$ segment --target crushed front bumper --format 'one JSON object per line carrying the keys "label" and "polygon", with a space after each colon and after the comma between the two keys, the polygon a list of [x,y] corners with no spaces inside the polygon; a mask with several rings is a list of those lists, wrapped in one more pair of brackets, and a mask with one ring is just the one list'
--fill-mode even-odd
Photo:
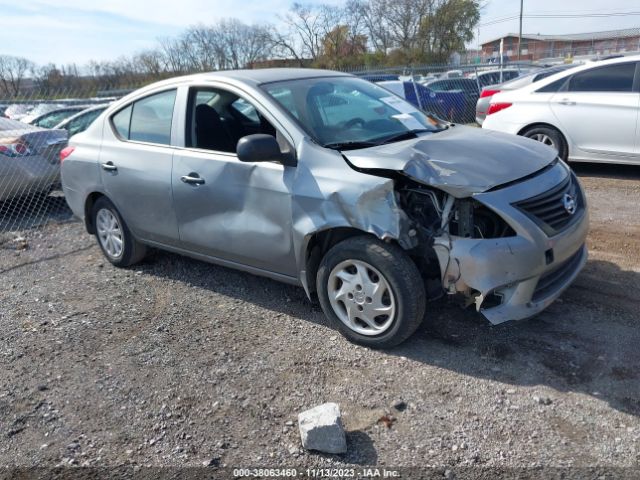
{"label": "crushed front bumper", "polygon": [[550,237],[533,219],[515,205],[519,202],[543,194],[567,179],[572,174],[565,164],[558,162],[555,166],[532,178],[498,190],[476,195],[472,197],[495,211],[512,227],[517,235],[509,237],[485,239],[464,238],[444,235],[437,238],[434,245],[443,274],[443,286],[451,293],[463,293],[476,304],[476,308],[493,324],[522,319],[536,315],[551,304],[574,280],[587,261],[586,237],[588,232],[588,211],[581,187],[577,184],[583,207],[575,215],[570,224]]}

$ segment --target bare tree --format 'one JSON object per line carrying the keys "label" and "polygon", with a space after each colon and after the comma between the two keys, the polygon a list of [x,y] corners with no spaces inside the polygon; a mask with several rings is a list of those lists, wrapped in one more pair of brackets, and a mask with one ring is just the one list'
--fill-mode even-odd
{"label": "bare tree", "polygon": [[0,55],[0,85],[6,95],[11,95],[15,96],[19,94],[23,81],[28,73],[33,71],[35,67],[35,64],[26,58],[6,55]]}
{"label": "bare tree", "polygon": [[392,34],[390,30],[386,19],[389,14],[390,5],[394,0],[363,0],[358,3],[356,8],[362,8],[363,19],[370,41],[373,46],[375,51],[380,52],[386,55],[388,51],[392,48],[393,44]]}
{"label": "bare tree", "polygon": [[298,60],[302,63],[302,59],[310,59],[315,61],[322,53],[323,27],[322,11],[320,7],[310,4],[294,3],[288,12],[280,18],[282,25],[271,29],[271,44],[280,53]]}
{"label": "bare tree", "polygon": [[37,68],[28,59],[9,56],[0,56],[0,91],[7,95],[19,94],[27,74],[32,73],[35,82],[44,90],[85,86],[96,89],[132,87],[173,74],[252,67],[261,60],[291,58],[301,66],[307,65],[337,67],[367,63],[393,62],[397,65],[406,62],[444,60],[454,51],[462,51],[471,38],[485,0],[346,0],[344,6],[304,3],[294,3],[277,24],[248,25],[235,18],[223,19],[212,24],[191,26],[178,36],[158,40],[158,47],[108,61],[92,61],[82,67],[73,64],[56,66],[52,64]]}
{"label": "bare tree", "polygon": [[399,48],[407,52],[410,52],[418,47],[418,43],[420,28],[425,18],[427,18],[432,8],[432,0],[395,0],[387,3],[387,12],[386,23],[395,47]]}
{"label": "bare tree", "polygon": [[162,55],[160,51],[155,49],[149,49],[135,54],[133,60],[139,67],[143,74],[153,77],[159,77],[164,72]]}

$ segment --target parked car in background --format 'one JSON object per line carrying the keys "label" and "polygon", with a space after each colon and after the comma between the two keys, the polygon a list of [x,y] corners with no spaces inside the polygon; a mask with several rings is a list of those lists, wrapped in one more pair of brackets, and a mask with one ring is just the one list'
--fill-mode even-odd
{"label": "parked car in background", "polygon": [[18,103],[14,104],[10,104],[5,110],[4,115],[8,118],[14,120],[20,120],[27,115],[30,111],[34,109],[35,105],[22,103]]}
{"label": "parked car in background", "polygon": [[475,107],[479,96],[478,81],[467,78],[453,78],[451,79],[440,79],[428,82],[424,84],[427,88],[437,92],[461,92],[463,95],[463,99],[456,107],[455,121],[459,123],[473,123],[475,120]]}
{"label": "parked car in background", "polygon": [[331,71],[281,68],[207,73],[163,81],[138,90],[107,109],[85,132],[75,135],[61,153],[63,190],[68,204],[94,236],[108,261],[121,268],[140,261],[150,245],[304,287],[310,297],[317,295],[327,317],[349,340],[373,347],[390,347],[407,339],[423,321],[427,299],[443,293],[459,294],[493,323],[530,317],[547,308],[572,282],[585,263],[588,216],[583,192],[576,177],[552,149],[525,139],[437,121],[389,91],[363,79]]}
{"label": "parked car in background", "polygon": [[34,195],[49,192],[51,188],[59,183],[59,153],[66,146],[67,138],[67,132],[63,130],[48,130],[10,119],[0,118],[0,203],[18,196]]}
{"label": "parked car in background", "polygon": [[477,80],[480,89],[489,85],[492,85],[511,80],[518,77],[524,73],[528,73],[528,71],[524,72],[518,69],[496,69],[498,70],[482,71],[468,75],[468,79]]}
{"label": "parked car in background", "polygon": [[394,74],[365,74],[363,75],[358,75],[360,78],[376,83],[384,81],[395,81],[399,80],[399,76]]}
{"label": "parked car in background", "polygon": [[32,108],[28,113],[20,118],[20,121],[27,123],[31,123],[35,119],[45,114],[61,108],[64,108],[65,104],[53,103],[39,103]]}
{"label": "parked car in background", "polygon": [[68,106],[53,110],[35,117],[32,117],[29,121],[25,122],[35,126],[39,126],[45,128],[52,128],[63,120],[80,112],[87,107],[83,105],[75,105],[73,106]]}
{"label": "parked car in background", "polygon": [[463,78],[464,74],[465,73],[461,70],[450,70],[443,73],[440,78],[446,79],[449,78]]}
{"label": "parked car in background", "polygon": [[624,163],[640,164],[640,136],[638,126],[640,107],[640,55],[626,57],[586,64],[551,76],[517,90],[501,92],[492,97],[483,128],[521,135],[544,143],[554,148],[562,159],[574,161]]}
{"label": "parked car in background", "polygon": [[460,91],[452,92],[437,92],[417,82],[405,81],[396,81],[394,82],[380,82],[379,85],[389,90],[423,111],[431,113],[441,119],[454,122],[459,122],[464,117],[465,99],[464,93]]}
{"label": "parked car in background", "polygon": [[62,129],[67,130],[70,137],[87,129],[92,122],[107,108],[109,104],[102,104],[89,107],[74,115],[65,119],[54,127],[56,129]]}
{"label": "parked car in background", "polygon": [[486,113],[493,95],[502,91],[515,90],[531,84],[557,73],[576,67],[576,64],[563,64],[538,70],[513,79],[506,82],[487,86],[482,89],[476,104],[476,122],[481,125],[486,117]]}

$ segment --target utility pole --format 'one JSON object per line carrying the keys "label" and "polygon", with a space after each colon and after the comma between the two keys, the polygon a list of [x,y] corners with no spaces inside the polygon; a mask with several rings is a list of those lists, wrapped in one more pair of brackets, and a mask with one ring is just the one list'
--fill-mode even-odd
{"label": "utility pole", "polygon": [[521,58],[521,53],[522,31],[523,9],[523,1],[525,0],[521,0],[520,3],[519,27],[518,51],[518,62],[520,62]]}

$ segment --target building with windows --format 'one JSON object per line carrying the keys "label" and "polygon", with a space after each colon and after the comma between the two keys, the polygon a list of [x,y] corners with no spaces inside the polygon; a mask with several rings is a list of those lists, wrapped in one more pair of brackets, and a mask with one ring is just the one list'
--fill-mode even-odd
{"label": "building with windows", "polygon": [[[640,53],[640,28],[564,35],[522,34],[521,60],[530,60],[534,61],[543,59],[564,58],[584,56],[604,56],[620,54]],[[482,43],[482,59],[500,58],[500,40],[504,40],[503,54],[510,60],[515,60],[518,56],[518,33],[509,33],[504,36]]]}

